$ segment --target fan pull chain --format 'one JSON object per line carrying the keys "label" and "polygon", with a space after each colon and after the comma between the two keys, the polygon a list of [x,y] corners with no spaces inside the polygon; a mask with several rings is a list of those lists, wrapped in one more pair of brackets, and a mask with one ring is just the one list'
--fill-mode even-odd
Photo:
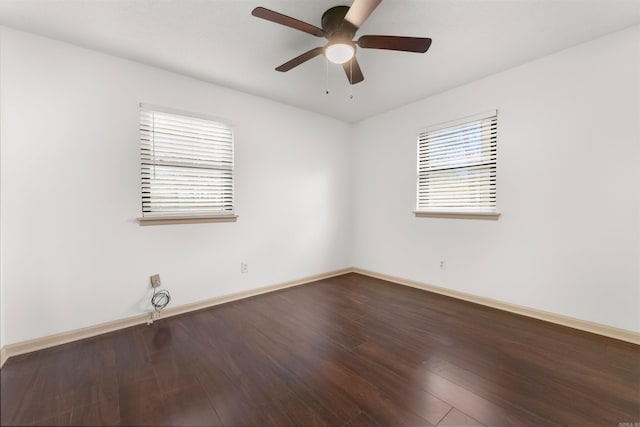
{"label": "fan pull chain", "polygon": [[353,62],[355,57],[350,60],[350,82],[349,80],[350,86],[349,84],[350,90],[350,97],[351,101],[353,98]]}
{"label": "fan pull chain", "polygon": [[326,82],[325,80],[326,93],[328,96],[329,92],[329,63],[328,59],[325,60],[326,66]]}

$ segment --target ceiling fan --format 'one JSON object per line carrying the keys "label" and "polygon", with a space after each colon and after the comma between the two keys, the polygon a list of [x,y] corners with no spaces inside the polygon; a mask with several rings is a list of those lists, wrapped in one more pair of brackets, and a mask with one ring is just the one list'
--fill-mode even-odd
{"label": "ceiling fan", "polygon": [[257,17],[302,31],[317,37],[325,37],[329,42],[324,46],[311,49],[277,67],[277,71],[286,72],[319,55],[324,54],[327,59],[333,63],[342,64],[350,84],[355,84],[365,80],[355,55],[356,47],[367,49],[381,49],[421,53],[425,53],[430,47],[432,40],[428,38],[378,35],[363,35],[355,42],[353,38],[358,30],[382,0],[355,0],[351,6],[339,6],[333,7],[324,12],[321,19],[321,28],[299,20],[262,7],[257,7],[252,11],[252,15]]}

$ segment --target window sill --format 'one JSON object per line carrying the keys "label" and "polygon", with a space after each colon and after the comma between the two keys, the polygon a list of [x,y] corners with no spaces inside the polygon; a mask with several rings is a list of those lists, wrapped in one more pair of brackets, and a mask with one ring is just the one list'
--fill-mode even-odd
{"label": "window sill", "polygon": [[427,211],[414,211],[415,217],[423,217],[446,218],[471,219],[497,220],[501,214],[496,212],[487,213],[475,212],[449,212]]}
{"label": "window sill", "polygon": [[217,216],[175,216],[153,217],[143,217],[137,218],[137,220],[141,226],[154,225],[185,224],[196,223],[207,223],[230,222],[236,222],[238,215],[219,215]]}

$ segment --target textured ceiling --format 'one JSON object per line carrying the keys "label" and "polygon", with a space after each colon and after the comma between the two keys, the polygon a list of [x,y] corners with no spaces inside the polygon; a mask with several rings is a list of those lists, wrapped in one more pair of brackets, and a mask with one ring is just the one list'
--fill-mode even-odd
{"label": "textured ceiling", "polygon": [[14,1],[0,0],[0,24],[65,41],[184,74],[217,84],[272,99],[349,122],[354,122],[586,41],[640,23],[640,0],[384,0],[360,29],[357,35],[376,34],[431,37],[434,43],[426,54],[360,49],[357,54],[365,76],[365,81],[350,87],[340,65],[329,64],[321,55],[286,73],[274,72],[275,67],[307,50],[325,44],[323,39],[250,16],[253,7],[262,6],[319,26],[322,13],[331,6],[351,3],[332,0],[173,0],[26,0]]}

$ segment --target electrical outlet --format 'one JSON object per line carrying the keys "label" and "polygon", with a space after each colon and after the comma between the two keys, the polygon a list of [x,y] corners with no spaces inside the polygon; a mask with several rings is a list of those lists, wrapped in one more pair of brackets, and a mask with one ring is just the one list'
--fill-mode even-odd
{"label": "electrical outlet", "polygon": [[248,264],[245,262],[241,262],[241,273],[248,273]]}
{"label": "electrical outlet", "polygon": [[445,270],[447,268],[447,264],[445,260],[441,260],[440,263],[440,268],[441,270]]}
{"label": "electrical outlet", "polygon": [[154,288],[159,287],[161,284],[160,276],[159,274],[155,274],[155,275],[150,276],[151,286]]}

